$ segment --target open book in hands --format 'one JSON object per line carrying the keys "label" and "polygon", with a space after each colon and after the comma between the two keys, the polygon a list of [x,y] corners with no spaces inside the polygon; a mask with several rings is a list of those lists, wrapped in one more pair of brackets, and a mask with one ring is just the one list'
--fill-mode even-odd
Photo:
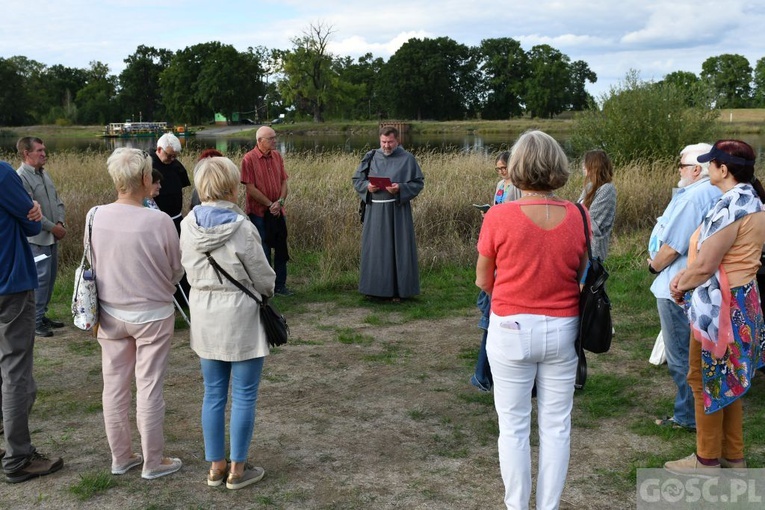
{"label": "open book in hands", "polygon": [[372,185],[380,189],[385,189],[392,186],[392,183],[389,177],[380,177],[370,176],[369,181]]}

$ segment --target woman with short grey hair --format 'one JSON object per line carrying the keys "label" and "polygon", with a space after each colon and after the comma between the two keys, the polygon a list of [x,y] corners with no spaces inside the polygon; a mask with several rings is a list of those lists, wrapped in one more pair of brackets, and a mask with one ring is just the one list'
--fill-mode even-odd
{"label": "woman with short grey hair", "polygon": [[555,196],[555,191],[566,183],[569,175],[567,158],[559,144],[550,136],[540,131],[530,131],[522,134],[512,148],[507,171],[521,194],[520,199],[491,207],[484,218],[478,243],[479,254],[476,269],[476,284],[492,298],[486,349],[494,382],[494,398],[500,429],[498,445],[501,472],[505,487],[505,502],[508,508],[528,508],[531,489],[531,457],[529,441],[532,404],[532,389],[536,383],[539,438],[539,457],[535,507],[540,510],[558,508],[566,477],[570,452],[571,417],[577,362],[575,343],[578,330],[579,279],[587,263],[583,218],[576,205]]}

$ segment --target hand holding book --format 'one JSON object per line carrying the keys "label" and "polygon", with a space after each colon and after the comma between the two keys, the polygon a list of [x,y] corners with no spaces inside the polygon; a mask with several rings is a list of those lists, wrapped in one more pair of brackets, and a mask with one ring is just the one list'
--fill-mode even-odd
{"label": "hand holding book", "polygon": [[371,184],[379,189],[385,189],[392,186],[392,183],[389,177],[380,177],[370,176],[369,179],[370,184]]}

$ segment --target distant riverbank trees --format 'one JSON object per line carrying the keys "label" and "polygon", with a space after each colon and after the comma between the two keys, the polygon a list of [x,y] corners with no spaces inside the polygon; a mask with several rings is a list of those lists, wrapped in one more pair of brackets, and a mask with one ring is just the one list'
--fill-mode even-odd
{"label": "distant riverbank trees", "polygon": [[[309,26],[289,49],[248,48],[245,52],[219,42],[200,43],[174,52],[141,45],[124,60],[126,67],[118,76],[111,73],[107,65],[94,60],[88,69],[43,64],[19,55],[0,59],[0,125],[60,124],[100,124],[128,120],[162,120],[174,123],[202,124],[211,121],[217,112],[231,119],[250,119],[261,124],[285,112],[290,120],[364,120],[394,118],[418,120],[507,119],[523,116],[549,118],[566,111],[582,111],[596,103],[584,88],[598,79],[585,61],[574,61],[551,45],[537,45],[526,51],[512,38],[486,39],[474,47],[459,43],[448,37],[411,38],[386,61],[369,53],[357,59],[328,52],[333,27],[320,24]],[[741,55],[722,55],[706,59],[699,76],[683,71],[668,74],[664,80],[685,91],[699,86],[712,92],[716,107],[765,107],[765,58],[761,58],[753,69]],[[698,95],[688,93],[689,104]]]}

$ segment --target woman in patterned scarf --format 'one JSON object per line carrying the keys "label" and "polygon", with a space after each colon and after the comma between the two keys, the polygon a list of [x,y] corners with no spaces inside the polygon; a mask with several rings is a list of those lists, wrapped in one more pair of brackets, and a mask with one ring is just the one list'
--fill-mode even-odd
{"label": "woman in patterned scarf", "polygon": [[756,276],[765,237],[765,216],[762,202],[765,198],[765,190],[754,174],[755,153],[747,143],[735,140],[719,140],[710,152],[698,157],[699,162],[709,162],[710,182],[724,193],[691,238],[688,267],[677,274],[670,284],[670,291],[675,301],[686,306],[691,327],[688,382],[694,394],[697,429],[696,452],[685,458],[665,463],[665,469],[677,474],[716,475],[720,468],[746,469],[743,439],[743,406],[740,397],[749,390],[755,370],[764,365],[763,348],[765,333]]}

